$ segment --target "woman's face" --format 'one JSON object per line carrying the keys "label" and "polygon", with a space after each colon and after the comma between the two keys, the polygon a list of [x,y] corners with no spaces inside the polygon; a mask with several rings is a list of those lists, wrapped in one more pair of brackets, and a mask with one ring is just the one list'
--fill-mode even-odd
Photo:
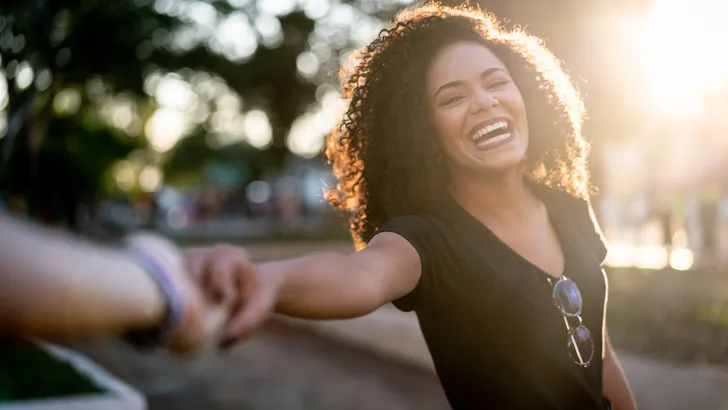
{"label": "woman's face", "polygon": [[486,46],[473,42],[458,42],[443,48],[432,61],[427,74],[426,87],[431,119],[440,139],[441,145],[454,168],[482,173],[496,173],[514,168],[524,160],[529,141],[528,126],[523,98],[503,63]]}

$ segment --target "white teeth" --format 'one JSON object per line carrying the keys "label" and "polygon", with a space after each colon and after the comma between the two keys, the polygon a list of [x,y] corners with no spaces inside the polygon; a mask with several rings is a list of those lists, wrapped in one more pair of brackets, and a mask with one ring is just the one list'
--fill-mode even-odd
{"label": "white teeth", "polygon": [[509,138],[512,136],[512,133],[506,133],[496,137],[488,139],[477,144],[478,147],[483,147],[491,145],[500,142]]}
{"label": "white teeth", "polygon": [[486,134],[501,128],[505,128],[504,129],[508,127],[508,123],[504,121],[502,121],[490,125],[486,127],[485,127],[473,134],[473,140],[476,140],[480,138]]}

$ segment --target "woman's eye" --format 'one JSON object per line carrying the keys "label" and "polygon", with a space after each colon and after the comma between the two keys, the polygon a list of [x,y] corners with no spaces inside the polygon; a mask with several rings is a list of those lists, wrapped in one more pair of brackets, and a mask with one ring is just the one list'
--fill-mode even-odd
{"label": "woman's eye", "polygon": [[508,84],[510,82],[506,80],[498,80],[493,82],[487,87],[490,88],[495,88],[503,86]]}
{"label": "woman's eye", "polygon": [[451,105],[456,103],[460,101],[464,97],[460,96],[454,96],[446,99],[442,104],[443,105]]}

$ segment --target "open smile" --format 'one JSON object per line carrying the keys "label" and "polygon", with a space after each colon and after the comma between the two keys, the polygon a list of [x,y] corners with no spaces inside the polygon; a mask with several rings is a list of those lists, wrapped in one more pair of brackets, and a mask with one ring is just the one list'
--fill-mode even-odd
{"label": "open smile", "polygon": [[479,150],[489,150],[508,143],[514,139],[516,133],[515,128],[510,120],[506,118],[496,118],[491,120],[482,122],[473,127],[470,134],[471,139]]}

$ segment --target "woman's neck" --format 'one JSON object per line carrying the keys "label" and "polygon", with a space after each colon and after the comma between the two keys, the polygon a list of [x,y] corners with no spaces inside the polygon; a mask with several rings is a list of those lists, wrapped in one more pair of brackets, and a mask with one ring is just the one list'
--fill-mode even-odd
{"label": "woman's neck", "polygon": [[536,200],[528,188],[524,174],[521,170],[515,170],[495,176],[484,176],[466,177],[462,176],[451,179],[451,193],[459,204],[468,212],[480,220],[489,221],[514,222],[526,220],[533,210]]}

